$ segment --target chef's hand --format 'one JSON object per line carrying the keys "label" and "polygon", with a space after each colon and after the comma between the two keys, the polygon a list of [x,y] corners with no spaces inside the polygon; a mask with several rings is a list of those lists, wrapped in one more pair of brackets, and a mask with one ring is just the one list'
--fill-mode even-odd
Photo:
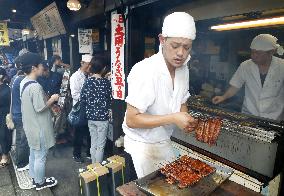
{"label": "chef's hand", "polygon": [[186,127],[185,131],[187,132],[191,132],[195,130],[197,128],[198,124],[198,119],[194,119],[194,121],[190,123],[188,127]]}
{"label": "chef's hand", "polygon": [[186,112],[178,112],[180,113],[175,113],[174,116],[174,122],[180,129],[185,130],[189,128],[187,127],[190,127],[192,123],[195,123],[195,119],[190,115]]}
{"label": "chef's hand", "polygon": [[212,103],[214,104],[218,104],[224,101],[226,99],[222,96],[215,96],[214,98],[213,96]]}

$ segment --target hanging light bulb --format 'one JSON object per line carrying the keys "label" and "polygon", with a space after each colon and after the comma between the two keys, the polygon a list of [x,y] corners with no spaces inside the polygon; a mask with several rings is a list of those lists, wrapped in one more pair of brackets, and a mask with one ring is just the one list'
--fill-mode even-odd
{"label": "hanging light bulb", "polygon": [[22,35],[29,35],[30,34],[30,30],[28,29],[23,29],[22,31]]}
{"label": "hanging light bulb", "polygon": [[73,11],[77,11],[80,10],[81,6],[80,2],[77,0],[68,0],[67,5],[68,8]]}

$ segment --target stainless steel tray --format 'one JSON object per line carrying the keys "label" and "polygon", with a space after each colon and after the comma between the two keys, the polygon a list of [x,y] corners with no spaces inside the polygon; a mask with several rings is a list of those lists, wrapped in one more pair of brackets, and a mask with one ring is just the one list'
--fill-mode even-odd
{"label": "stainless steel tray", "polygon": [[140,179],[136,180],[136,184],[139,189],[148,195],[157,196],[203,196],[208,195],[213,192],[216,188],[228,178],[232,175],[233,171],[232,169],[223,167],[206,162],[211,166],[216,168],[215,172],[201,179],[200,181],[193,185],[183,189],[178,188],[177,184],[172,185],[167,183],[165,180],[165,176],[158,171],[156,171]]}

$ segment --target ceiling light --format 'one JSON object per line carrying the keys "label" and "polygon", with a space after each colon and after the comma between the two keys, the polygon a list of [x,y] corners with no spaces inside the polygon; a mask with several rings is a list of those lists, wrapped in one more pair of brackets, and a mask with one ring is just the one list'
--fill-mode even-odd
{"label": "ceiling light", "polygon": [[67,5],[68,8],[73,11],[77,11],[80,10],[81,6],[80,2],[77,0],[68,0]]}
{"label": "ceiling light", "polygon": [[282,17],[269,18],[256,20],[245,21],[241,22],[223,24],[221,25],[211,26],[210,30],[223,31],[230,30],[243,29],[261,27],[263,27],[277,25],[284,25],[284,16],[280,16]]}
{"label": "ceiling light", "polygon": [[22,35],[29,35],[30,34],[30,30],[28,29],[23,29],[22,31]]}
{"label": "ceiling light", "polygon": [[15,13],[18,11],[16,9],[12,9],[12,12]]}

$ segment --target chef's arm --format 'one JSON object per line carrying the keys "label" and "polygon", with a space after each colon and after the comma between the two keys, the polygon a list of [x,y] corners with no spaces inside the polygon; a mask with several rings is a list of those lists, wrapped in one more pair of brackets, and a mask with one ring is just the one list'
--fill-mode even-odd
{"label": "chef's arm", "polygon": [[216,104],[220,103],[234,96],[239,90],[240,89],[234,86],[230,85],[230,86],[225,93],[221,96],[215,96],[212,100],[213,103]]}
{"label": "chef's arm", "polygon": [[126,123],[129,128],[133,128],[150,129],[154,128],[171,124],[175,124],[182,129],[183,129],[188,126],[190,122],[194,121],[194,120],[188,113],[184,112],[175,113],[166,115],[153,115],[145,113],[140,113],[138,109],[134,107],[129,104],[127,104],[126,121]]}
{"label": "chef's arm", "polygon": [[223,96],[225,99],[225,100],[230,98],[234,96],[239,90],[240,89],[234,86],[230,85],[230,86],[227,90]]}
{"label": "chef's arm", "polygon": [[144,113],[140,113],[138,109],[134,107],[129,104],[127,104],[126,121],[127,126],[131,128],[140,128],[149,129],[161,126],[165,126],[165,125],[173,123],[173,118],[171,114],[169,115],[152,115]]}

